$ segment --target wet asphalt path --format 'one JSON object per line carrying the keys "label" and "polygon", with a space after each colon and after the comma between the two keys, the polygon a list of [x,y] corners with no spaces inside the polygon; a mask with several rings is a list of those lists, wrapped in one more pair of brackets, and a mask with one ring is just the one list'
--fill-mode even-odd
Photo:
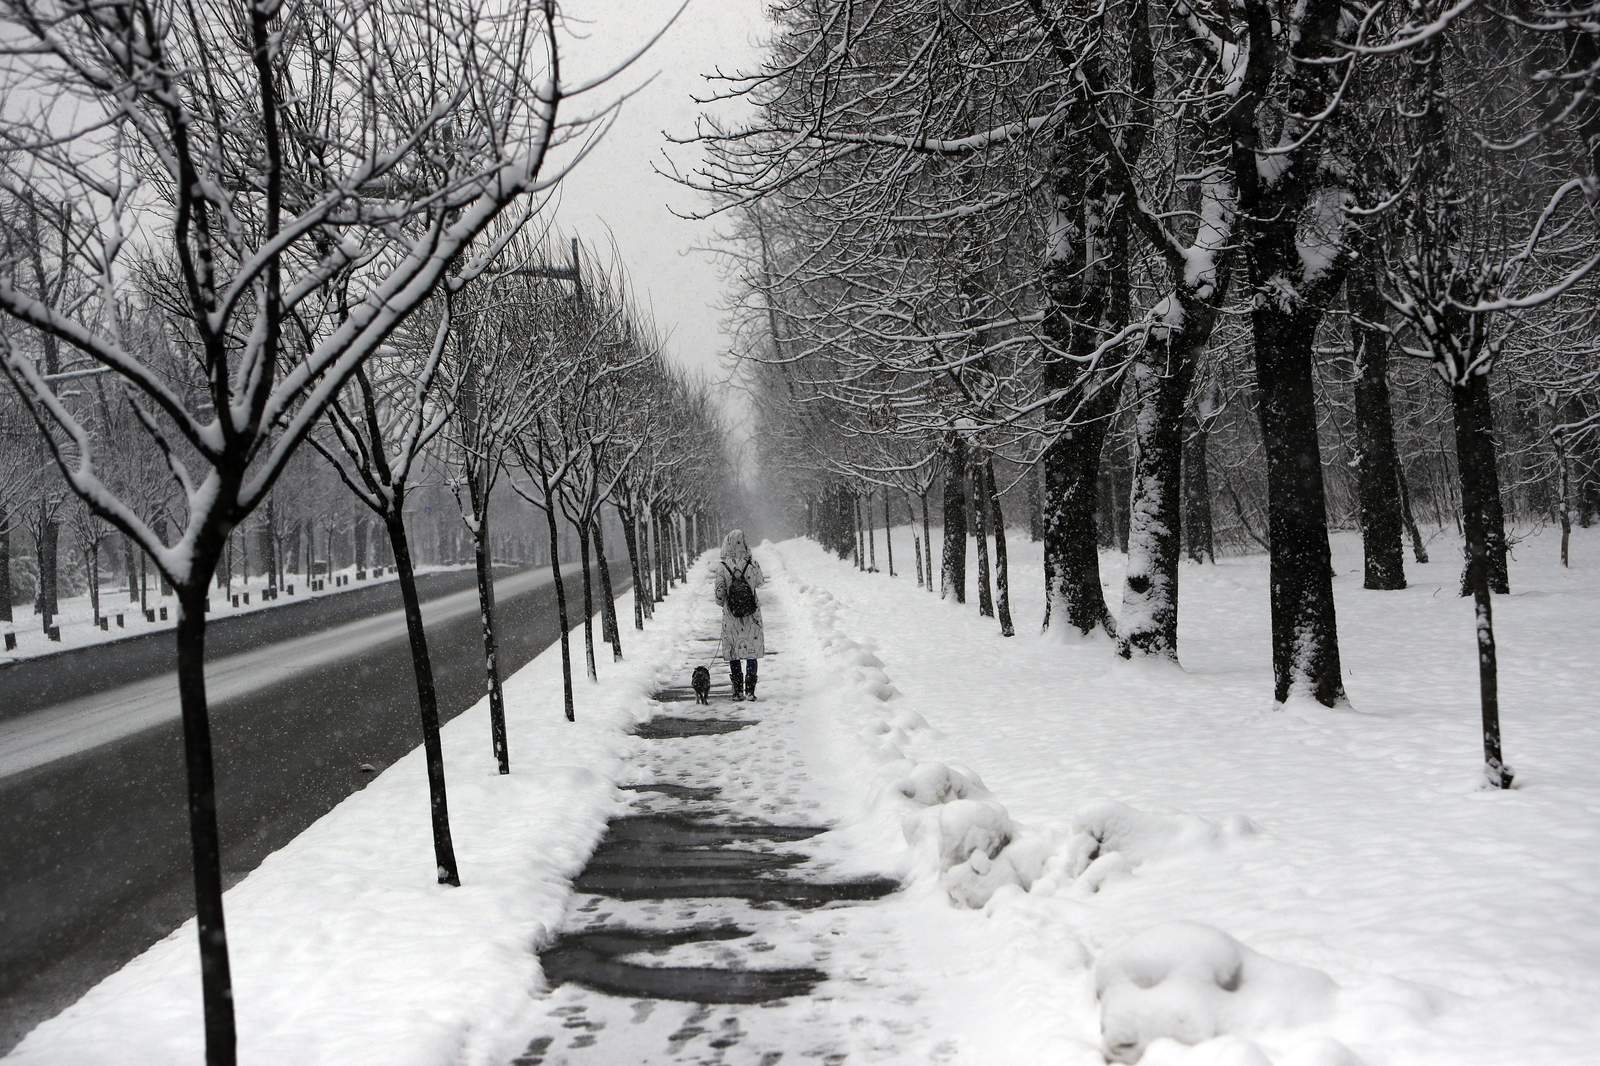
{"label": "wet asphalt path", "polygon": [[[180,724],[173,720],[0,779],[0,1055],[33,1027],[193,915]],[[232,884],[370,778],[362,763],[381,769],[419,744],[414,679],[403,624],[392,638],[365,641],[353,655],[302,668],[280,681],[267,680],[213,706],[213,727],[225,880]],[[149,685],[171,670],[171,635],[158,635],[0,671],[0,720],[136,683]],[[242,652],[399,609],[398,586],[389,584],[231,620],[208,635],[208,659]],[[497,614],[503,673],[508,675],[555,641],[558,634],[553,583],[500,572]],[[427,626],[443,716],[448,720],[472,705],[483,692],[481,637],[476,610],[441,614]],[[470,571],[435,575],[420,587],[425,599],[472,588]],[[88,665],[115,647],[95,669]]]}

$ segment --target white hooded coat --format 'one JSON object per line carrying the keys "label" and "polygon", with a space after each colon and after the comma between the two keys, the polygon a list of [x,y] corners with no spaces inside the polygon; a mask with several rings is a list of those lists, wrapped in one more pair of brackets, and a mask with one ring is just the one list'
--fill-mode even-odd
{"label": "white hooded coat", "polygon": [[742,618],[735,617],[727,606],[727,593],[732,576],[742,572],[752,589],[759,589],[764,583],[764,575],[759,564],[752,557],[742,530],[733,529],[724,538],[721,558],[716,566],[715,599],[723,608],[720,651],[720,657],[726,660],[756,658],[765,655],[764,630],[758,592],[758,606],[755,614]]}

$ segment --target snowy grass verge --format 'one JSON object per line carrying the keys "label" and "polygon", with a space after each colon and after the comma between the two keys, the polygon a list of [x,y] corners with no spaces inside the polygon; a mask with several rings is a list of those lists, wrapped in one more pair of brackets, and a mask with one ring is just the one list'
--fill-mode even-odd
{"label": "snowy grass verge", "polygon": [[[597,647],[601,684],[584,680],[581,627],[572,634],[578,703],[576,724],[563,718],[559,644],[546,650],[505,682],[511,775],[496,774],[484,699],[443,728],[452,829],[463,885],[452,889],[435,884],[425,769],[420,748],[400,759],[229,890],[226,899],[241,1063],[433,1065],[497,1062],[498,1046],[542,984],[534,951],[558,929],[574,877],[620,802],[615,787],[634,739],[626,731],[653,712],[651,695],[675,660],[667,655],[684,640],[694,604],[681,589],[662,603],[643,634],[631,628],[631,593],[617,600],[626,662],[613,664],[606,644]],[[204,1062],[196,932],[191,920],[28,1035],[7,1059],[8,1066],[160,1063],[185,1066]]]}

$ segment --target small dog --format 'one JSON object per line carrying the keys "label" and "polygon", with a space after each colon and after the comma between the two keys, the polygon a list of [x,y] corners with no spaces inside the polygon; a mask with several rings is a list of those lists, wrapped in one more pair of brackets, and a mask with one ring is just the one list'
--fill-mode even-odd
{"label": "small dog", "polygon": [[693,690],[695,694],[697,703],[708,705],[711,681],[709,668],[702,665],[694,668],[691,681]]}

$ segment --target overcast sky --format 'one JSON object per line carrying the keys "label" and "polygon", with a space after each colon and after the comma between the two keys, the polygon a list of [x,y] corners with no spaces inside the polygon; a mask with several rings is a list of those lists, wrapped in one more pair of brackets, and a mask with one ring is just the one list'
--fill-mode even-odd
{"label": "overcast sky", "polygon": [[[671,334],[668,354],[683,364],[715,371],[726,344],[721,331],[721,276],[711,256],[693,249],[711,243],[715,223],[683,221],[668,211],[669,203],[684,212],[704,205],[696,195],[650,169],[665,148],[684,169],[695,160],[694,149],[668,145],[661,131],[689,135],[700,109],[690,97],[709,93],[704,72],[750,70],[759,60],[767,28],[761,0],[693,0],[664,37],[615,85],[617,90],[635,87],[654,74],[654,81],[625,103],[620,117],[601,144],[562,183],[556,218],[559,228],[604,245],[610,227],[637,294],[652,305],[658,325]],[[562,58],[564,81],[591,77],[636,49],[670,19],[682,0],[570,0],[561,7],[565,15],[583,20],[587,39],[569,42]],[[589,109],[616,95],[591,97]]]}

